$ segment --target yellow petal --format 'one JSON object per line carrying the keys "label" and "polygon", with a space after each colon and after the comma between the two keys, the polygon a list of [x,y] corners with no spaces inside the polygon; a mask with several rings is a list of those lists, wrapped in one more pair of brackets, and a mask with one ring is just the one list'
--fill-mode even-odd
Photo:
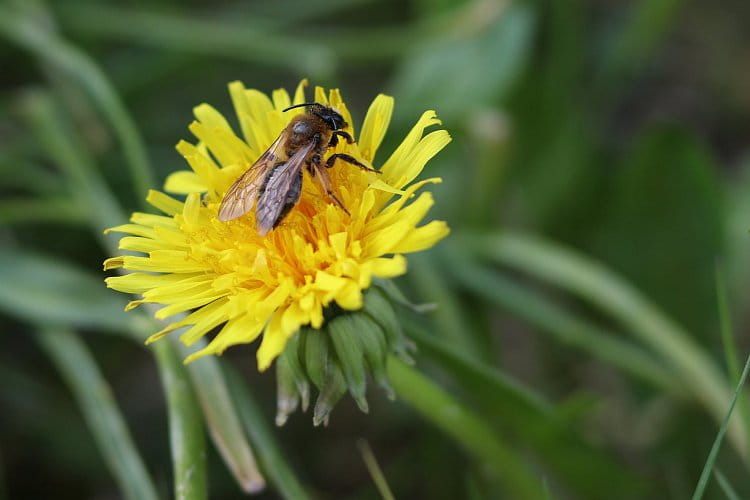
{"label": "yellow petal", "polygon": [[356,282],[352,280],[346,280],[345,284],[338,292],[335,297],[335,300],[338,305],[344,309],[349,310],[357,310],[362,308],[363,300],[362,291]]}
{"label": "yellow petal", "polygon": [[224,128],[212,127],[200,122],[194,122],[187,127],[195,136],[207,146],[210,152],[222,166],[239,165],[245,165],[249,167],[259,155],[244,142],[237,137],[229,130]]}
{"label": "yellow petal", "polygon": [[148,257],[130,256],[126,256],[122,257],[123,261],[122,267],[130,270],[156,272],[175,273],[188,273],[203,272],[208,270],[206,264],[190,259],[185,251],[177,250],[158,250],[150,253]]}
{"label": "yellow petal", "polygon": [[122,250],[132,251],[136,252],[149,253],[156,250],[165,249],[176,249],[175,247],[165,242],[150,238],[131,236],[121,238],[118,244],[118,248]]}
{"label": "yellow petal", "polygon": [[275,89],[272,94],[273,103],[276,110],[282,112],[284,109],[290,107],[291,103],[289,95],[285,89],[281,88],[279,89]]}
{"label": "yellow petal", "polygon": [[394,252],[410,253],[420,251],[432,247],[439,241],[444,238],[450,233],[450,229],[444,221],[433,221],[423,226],[414,229],[401,240],[393,249]]}
{"label": "yellow petal", "polygon": [[374,189],[385,192],[398,195],[404,195],[405,191],[396,188],[387,184],[380,179],[376,179],[375,181],[369,184],[368,189]]}
{"label": "yellow petal", "polygon": [[200,183],[207,188],[212,187],[215,189],[220,170],[213,160],[207,155],[200,151],[196,146],[185,141],[180,141],[176,147],[177,151],[187,160],[191,168],[200,179]]}
{"label": "yellow petal", "polygon": [[108,287],[124,293],[128,293],[139,294],[156,287],[175,284],[185,280],[189,280],[204,275],[198,274],[191,275],[183,274],[162,274],[158,275],[135,272],[120,276],[106,278],[105,281]]}
{"label": "yellow petal", "polygon": [[177,227],[173,218],[160,215],[151,214],[139,212],[134,212],[131,216],[130,221],[135,224],[154,227],[160,226],[163,227],[175,228]]}
{"label": "yellow petal", "polygon": [[159,191],[153,190],[149,190],[146,200],[147,202],[156,208],[169,215],[173,215],[182,211],[182,203],[179,201]]}
{"label": "yellow petal", "polygon": [[193,172],[189,171],[177,171],[170,174],[165,181],[164,189],[169,192],[178,194],[201,193],[207,191],[207,187],[204,183],[200,176]]}
{"label": "yellow petal", "polygon": [[358,147],[363,157],[371,163],[373,162],[377,151],[382,141],[389,126],[394,106],[394,98],[380,93],[373,101],[368,110],[363,123],[361,132],[358,141]]}
{"label": "yellow petal", "polygon": [[393,187],[400,188],[409,183],[421,173],[426,163],[445,147],[451,140],[449,133],[444,130],[440,130],[431,133],[424,137],[410,153],[403,159],[401,164],[395,167],[392,172],[393,176],[398,178],[398,182],[393,183]]}
{"label": "yellow petal", "polygon": [[117,269],[123,267],[124,263],[124,256],[115,256],[117,257],[112,257],[105,260],[103,264],[103,270]]}
{"label": "yellow petal", "polygon": [[204,291],[203,293],[188,297],[174,302],[158,310],[154,315],[155,318],[161,320],[165,319],[179,313],[194,309],[198,309],[194,314],[203,310],[207,304],[210,304],[224,296],[212,291]]}
{"label": "yellow petal", "polygon": [[180,336],[180,341],[184,344],[189,346],[193,344],[215,327],[228,320],[226,308],[226,300],[218,300],[199,309],[200,316],[196,315],[197,322],[190,328]]}
{"label": "yellow petal", "polygon": [[376,276],[383,278],[393,278],[405,274],[407,267],[407,260],[401,255],[395,255],[390,258],[376,258],[371,260],[373,265],[372,269],[372,273]]}
{"label": "yellow petal", "polygon": [[386,162],[381,169],[384,182],[390,185],[395,185],[394,181],[398,181],[402,175],[399,169],[403,168],[403,160],[413,149],[417,145],[421,138],[425,129],[430,126],[442,123],[437,118],[435,111],[430,110],[423,113],[421,117],[402,142]]}
{"label": "yellow petal", "polygon": [[277,310],[271,319],[264,332],[262,341],[256,355],[257,358],[259,371],[265,371],[276,357],[282,352],[289,338],[298,330],[301,325],[296,323],[293,318],[285,318],[285,315],[297,316],[295,312],[288,312],[289,308]]}
{"label": "yellow petal", "polygon": [[264,322],[259,322],[246,315],[228,321],[214,339],[204,348],[190,355],[185,360],[186,365],[187,364],[207,355],[216,354],[222,354],[225,349],[233,345],[250,343],[254,341],[261,333],[265,324]]}
{"label": "yellow petal", "polygon": [[108,234],[111,232],[115,232],[131,234],[150,238],[154,238],[156,234],[153,227],[149,227],[138,224],[125,224],[115,227],[106,229],[103,234]]}
{"label": "yellow petal", "polygon": [[389,224],[373,224],[376,230],[367,235],[366,244],[364,251],[367,256],[379,256],[385,254],[394,252],[396,245],[419,223],[435,202],[430,192],[424,192],[415,201],[403,209],[392,215],[383,215],[382,217],[389,220]]}
{"label": "yellow petal", "polygon": [[296,89],[294,96],[293,104],[301,104],[306,102],[305,93],[305,89],[308,85],[308,81],[306,78],[301,80]]}

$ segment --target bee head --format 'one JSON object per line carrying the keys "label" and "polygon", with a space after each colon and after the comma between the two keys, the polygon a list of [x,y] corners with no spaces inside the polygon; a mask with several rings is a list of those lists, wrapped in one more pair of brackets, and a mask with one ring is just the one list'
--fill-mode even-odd
{"label": "bee head", "polygon": [[347,127],[348,125],[341,114],[331,107],[318,103],[303,103],[286,108],[284,111],[299,107],[304,107],[307,114],[315,116],[322,120],[333,130],[340,130]]}

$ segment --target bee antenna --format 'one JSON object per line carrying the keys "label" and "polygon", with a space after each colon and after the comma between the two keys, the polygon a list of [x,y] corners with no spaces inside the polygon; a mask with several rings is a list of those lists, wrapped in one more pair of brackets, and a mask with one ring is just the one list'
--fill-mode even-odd
{"label": "bee antenna", "polygon": [[286,108],[281,111],[284,112],[285,112],[292,109],[302,107],[316,105],[318,105],[318,103],[312,102],[310,103],[305,103],[293,105]]}

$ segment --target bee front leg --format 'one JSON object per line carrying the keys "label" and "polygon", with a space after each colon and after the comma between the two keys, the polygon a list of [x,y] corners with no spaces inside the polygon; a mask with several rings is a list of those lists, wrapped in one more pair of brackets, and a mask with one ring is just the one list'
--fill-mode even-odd
{"label": "bee front leg", "polygon": [[336,160],[339,159],[346,162],[356,166],[366,171],[380,173],[380,171],[371,168],[367,166],[360,162],[352,156],[347,154],[341,153],[336,153],[329,157],[326,163],[326,168],[332,168],[334,165]]}
{"label": "bee front leg", "polygon": [[333,132],[330,141],[328,145],[329,148],[334,147],[338,144],[338,138],[340,137],[346,140],[349,145],[355,142],[351,135],[347,132],[339,130]]}

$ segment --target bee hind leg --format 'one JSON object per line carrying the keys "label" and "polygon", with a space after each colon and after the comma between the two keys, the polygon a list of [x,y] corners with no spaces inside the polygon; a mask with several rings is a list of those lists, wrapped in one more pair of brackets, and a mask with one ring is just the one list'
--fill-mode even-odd
{"label": "bee hind leg", "polygon": [[332,168],[334,165],[336,160],[338,159],[356,166],[366,171],[378,173],[381,172],[365,165],[350,155],[342,153],[336,153],[329,157],[326,163],[326,168]]}

